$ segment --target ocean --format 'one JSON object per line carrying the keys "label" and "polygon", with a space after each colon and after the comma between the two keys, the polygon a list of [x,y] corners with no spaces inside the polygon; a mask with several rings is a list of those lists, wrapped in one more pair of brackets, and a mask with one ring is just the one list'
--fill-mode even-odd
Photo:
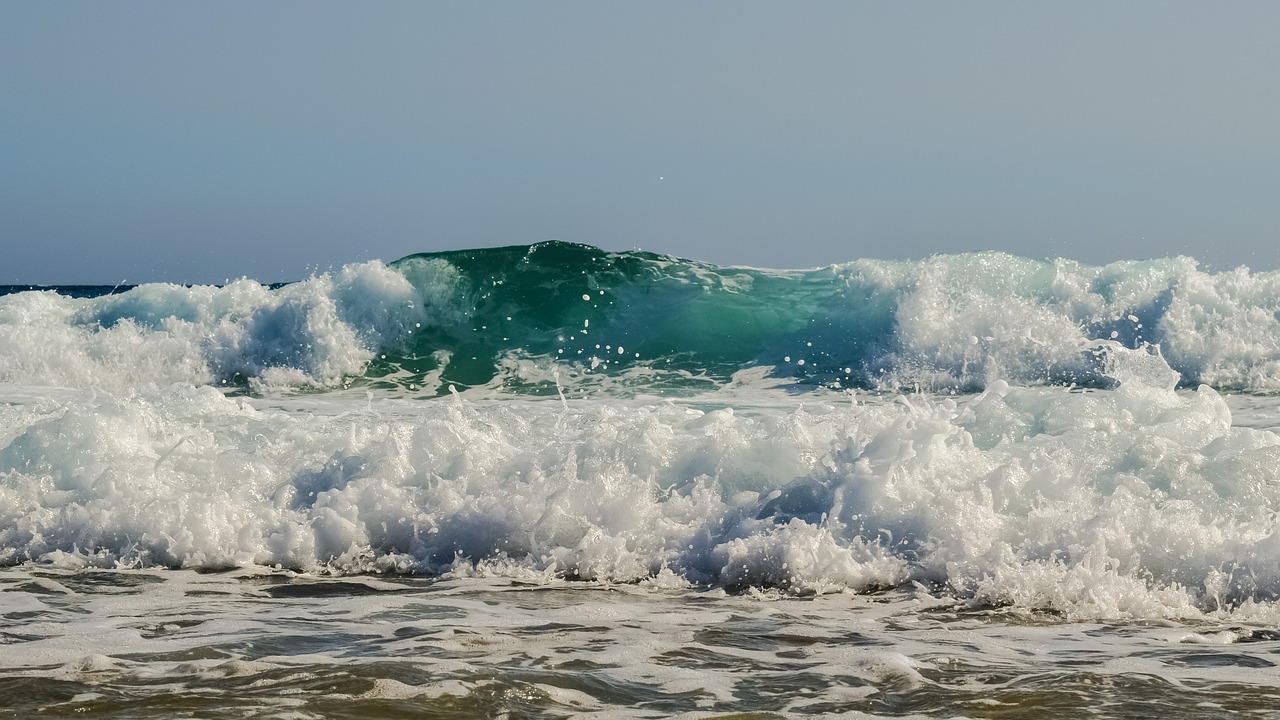
{"label": "ocean", "polygon": [[1280,272],[1208,271],[1188,257],[1094,265],[980,252],[909,261],[857,260],[807,271],[724,267],[654,254],[555,243],[434,253],[348,266],[285,285],[243,279],[220,286],[0,287],[0,716],[169,718],[772,717],[829,714],[851,717],[1134,717],[1280,716]]}

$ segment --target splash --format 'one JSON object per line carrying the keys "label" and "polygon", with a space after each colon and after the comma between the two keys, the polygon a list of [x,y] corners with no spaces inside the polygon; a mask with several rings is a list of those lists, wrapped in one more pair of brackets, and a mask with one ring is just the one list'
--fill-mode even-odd
{"label": "splash", "polygon": [[331,412],[260,406],[205,388],[178,386],[132,398],[109,395],[0,408],[0,561],[84,565],[216,568],[259,565],[329,573],[501,574],[624,582],[647,581],[730,588],[773,587],[789,592],[867,591],[917,583],[935,592],[984,604],[1051,609],[1075,617],[1196,617],[1208,612],[1255,612],[1280,594],[1275,481],[1280,435],[1232,426],[1226,403],[1214,389],[1178,393],[1137,373],[1105,392],[995,384],[981,395],[959,398],[830,394],[824,402],[733,407],[648,401],[382,400],[376,405],[336,404]]}
{"label": "splash", "polygon": [[744,369],[763,368],[765,379],[808,387],[977,392],[996,380],[1018,384],[1104,387],[1112,381],[1099,360],[1100,345],[1155,349],[1186,388],[1205,383],[1220,389],[1268,392],[1280,389],[1280,275],[1239,270],[1214,275],[1183,258],[1088,267],[1068,260],[1040,261],[993,253],[941,256],[918,262],[857,261],[815,270],[769,270],[723,267],[642,252],[611,253],[587,246],[551,242],[528,246],[413,255],[386,266],[370,262],[274,289],[245,279],[223,287],[146,285],[103,297],[72,298],[52,291],[12,293],[0,299],[0,382],[21,385],[156,390],[175,382],[232,387],[258,393],[360,387],[431,396],[474,387],[508,395],[685,394],[723,387]]}

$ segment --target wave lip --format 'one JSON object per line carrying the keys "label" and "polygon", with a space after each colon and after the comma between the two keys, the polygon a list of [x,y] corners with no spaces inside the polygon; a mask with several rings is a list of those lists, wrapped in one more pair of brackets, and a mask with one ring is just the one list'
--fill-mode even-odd
{"label": "wave lip", "polygon": [[809,387],[977,392],[995,382],[1106,387],[1110,382],[1096,355],[1100,344],[1153,349],[1178,374],[1181,386],[1252,392],[1280,392],[1280,273],[1205,272],[1187,257],[1089,267],[1069,260],[1039,261],[994,252],[941,256],[913,262],[860,260],[812,270],[770,270],[717,266],[644,252],[608,252],[588,246],[551,242],[533,245],[412,255],[388,265],[364,263],[274,289],[245,279],[223,287],[145,285],[107,296],[77,299],[48,291],[0,295],[0,383],[151,391],[176,382],[232,387],[259,393],[364,386],[371,389],[432,396],[470,387],[516,395],[691,393],[723,387],[745,368],[762,368],[774,380]]}
{"label": "wave lip", "polygon": [[274,389],[335,387],[363,373],[380,348],[397,346],[426,318],[416,291],[403,276],[378,263],[365,263],[275,289],[245,279],[223,286],[142,285],[122,293],[92,298],[65,297],[53,291],[27,292],[0,297],[0,382],[10,385],[92,387],[115,391],[157,390],[173,383],[246,387],[263,393]]}

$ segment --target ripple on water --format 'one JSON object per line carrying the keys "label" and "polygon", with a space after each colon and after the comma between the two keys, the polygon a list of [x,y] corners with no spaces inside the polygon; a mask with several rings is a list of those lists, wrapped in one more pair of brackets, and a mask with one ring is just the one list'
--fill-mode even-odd
{"label": "ripple on water", "polygon": [[572,715],[663,717],[684,713],[717,717],[763,713],[1035,717],[1050,714],[1202,716],[1206,713],[1266,714],[1280,703],[1280,679],[1273,670],[1280,637],[1274,629],[1204,624],[1081,624],[962,609],[911,592],[802,598],[728,595],[719,591],[676,590],[553,581],[540,587],[494,579],[328,578],[244,572],[120,571],[0,570],[0,601],[8,626],[0,637],[0,708],[12,716],[249,717],[562,717]]}

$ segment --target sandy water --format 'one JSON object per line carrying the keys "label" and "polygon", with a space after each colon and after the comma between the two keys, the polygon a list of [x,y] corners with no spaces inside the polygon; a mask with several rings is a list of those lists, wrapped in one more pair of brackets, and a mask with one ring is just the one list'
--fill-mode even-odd
{"label": "sandy water", "polygon": [[28,567],[0,572],[0,712],[9,717],[388,718],[410,717],[763,717],[836,713],[857,716],[1073,717],[1275,715],[1280,698],[1280,634],[1273,629],[1212,622],[1071,623],[1045,614],[996,609],[978,611],[913,590],[805,597],[626,585],[484,578],[328,578],[257,572],[62,570]]}

